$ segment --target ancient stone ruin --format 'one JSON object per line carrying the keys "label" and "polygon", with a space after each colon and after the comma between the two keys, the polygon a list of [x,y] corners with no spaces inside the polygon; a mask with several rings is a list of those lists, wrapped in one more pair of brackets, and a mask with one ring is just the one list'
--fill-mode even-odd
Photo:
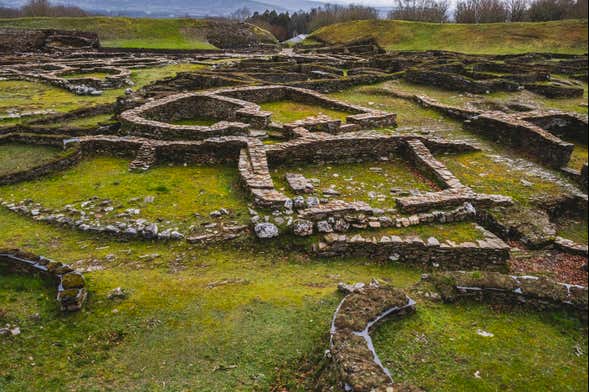
{"label": "ancient stone ruin", "polygon": [[[587,258],[587,246],[556,234],[554,228],[561,217],[587,215],[587,162],[580,169],[568,167],[576,147],[587,145],[587,116],[569,111],[508,104],[494,108],[450,105],[423,94],[405,92],[387,83],[396,81],[481,97],[497,92],[511,93],[524,91],[552,99],[580,97],[584,90],[573,81],[587,81],[587,56],[544,54],[489,56],[436,51],[387,53],[373,41],[260,53],[179,53],[154,53],[102,50],[94,34],[48,30],[14,32],[4,28],[0,32],[0,52],[9,53],[0,64],[0,80],[42,83],[90,100],[123,88],[114,101],[59,113],[32,114],[33,119],[0,128],[0,145],[12,144],[53,147],[61,150],[54,158],[0,174],[0,186],[16,185],[62,174],[98,154],[127,158],[130,175],[138,176],[165,165],[230,166],[236,170],[241,198],[249,213],[246,223],[222,221],[231,213],[222,206],[210,213],[211,223],[181,227],[175,222],[141,217],[139,208],[119,207],[116,201],[94,197],[61,207],[47,206],[31,195],[28,199],[0,198],[0,208],[34,221],[114,241],[147,241],[205,247],[238,239],[268,246],[290,241],[309,256],[339,260],[357,257],[375,264],[402,263],[429,272],[417,286],[405,291],[377,282],[353,287],[342,285],[346,294],[335,312],[330,332],[329,353],[339,386],[346,391],[418,391],[417,387],[395,380],[395,370],[382,365],[369,334],[387,318],[409,317],[419,310],[419,293],[433,293],[446,302],[470,300],[525,305],[537,310],[563,309],[587,316],[587,287],[509,272],[514,252],[533,251]],[[570,192],[555,199],[529,201],[534,211],[523,217],[521,198],[489,191],[466,180],[439,157],[489,153],[486,142],[508,149],[510,156],[532,161]],[[381,173],[380,163],[400,164],[428,190],[397,189],[395,175],[379,179],[388,207],[379,206],[378,194],[361,201],[343,194],[363,185],[357,178],[346,186],[328,188],[299,168],[311,165],[325,169],[353,163],[365,165],[370,173]],[[67,265],[25,251],[0,249],[0,265],[11,272],[39,274],[57,283],[57,300],[64,311],[77,311],[83,308],[89,290],[82,274]],[[403,113],[383,109],[371,101],[361,105],[332,94],[354,87],[379,84],[381,94],[437,113],[465,133],[458,139],[412,130],[402,133]],[[135,88],[133,73],[146,68],[158,69],[180,63],[203,65],[202,69],[179,73]],[[271,104],[282,103],[317,108],[317,113],[301,118],[281,120]],[[98,115],[110,115],[107,125],[51,126]],[[449,236],[457,223],[472,229],[467,240]],[[434,225],[440,235],[421,234]]]}

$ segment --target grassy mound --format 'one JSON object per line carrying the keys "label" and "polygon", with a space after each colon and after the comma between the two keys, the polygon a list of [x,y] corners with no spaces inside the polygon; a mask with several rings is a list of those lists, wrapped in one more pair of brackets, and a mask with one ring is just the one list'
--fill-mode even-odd
{"label": "grassy mound", "polygon": [[[228,37],[232,39],[234,44],[242,44],[245,48],[248,44],[263,43],[276,43],[275,38],[268,32],[254,25],[206,20],[186,19],[160,19],[112,17],[92,17],[78,18],[64,17],[62,18],[30,18],[0,19],[0,28],[20,28],[39,29],[48,28],[70,30],[88,31],[97,33],[103,47],[110,47],[158,49],[211,49],[229,47],[235,47],[223,37]],[[241,39],[235,41],[236,36]]]}
{"label": "grassy mound", "polygon": [[588,20],[571,20],[537,23],[499,23],[474,25],[470,24],[441,24],[383,20],[365,20],[332,25],[317,30],[308,39],[334,44],[350,42],[363,38],[372,37],[387,50],[443,50],[484,54],[503,54],[529,52],[586,53],[588,40]]}

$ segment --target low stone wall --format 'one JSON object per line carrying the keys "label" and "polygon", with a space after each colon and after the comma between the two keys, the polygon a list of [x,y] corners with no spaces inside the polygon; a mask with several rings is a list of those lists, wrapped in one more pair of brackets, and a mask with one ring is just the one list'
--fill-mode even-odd
{"label": "low stone wall", "polygon": [[466,109],[443,104],[429,97],[400,92],[390,89],[383,89],[381,92],[400,98],[414,101],[424,107],[434,109],[450,117],[464,121],[465,128],[478,132],[498,142],[503,143],[530,153],[537,159],[546,164],[559,169],[566,166],[569,161],[574,145],[564,141],[559,137],[572,138],[586,144],[588,123],[587,117],[579,114],[556,111],[537,111],[522,113],[509,114],[497,111],[489,111]]}
{"label": "low stone wall", "polygon": [[343,390],[358,392],[387,392],[395,390],[401,392],[406,390],[401,386],[395,385],[388,369],[383,365],[375,351],[370,335],[374,327],[384,319],[393,317],[397,318],[406,316],[415,312],[415,302],[408,297],[401,291],[388,286],[379,286],[376,282],[355,290],[344,298],[339,305],[334,315],[330,332],[330,351],[338,379]]}
{"label": "low stone wall", "polygon": [[559,137],[576,140],[580,143],[587,144],[588,142],[588,128],[589,124],[587,116],[576,113],[567,113],[550,111],[548,112],[533,112],[527,115],[522,115],[521,118],[526,121],[534,124],[546,130]]}
{"label": "low stone wall", "polygon": [[[185,93],[166,97],[124,112],[120,116],[122,134],[165,140],[201,140],[213,137],[224,136],[248,136],[249,125],[238,121],[238,110],[257,110],[257,105],[253,106],[243,102],[228,99],[211,94]],[[235,119],[231,122],[221,121],[209,126],[176,125],[158,120],[163,119],[169,121],[184,119],[188,119],[195,116]],[[203,103],[207,104],[201,107]]]}
{"label": "low stone wall", "polygon": [[538,159],[546,164],[556,168],[564,167],[569,161],[574,145],[563,141],[545,130],[527,121],[499,112],[488,112],[472,118],[469,122],[465,123],[466,127],[483,134],[488,137],[499,142],[521,149],[532,154]]}
{"label": "low stone wall", "polygon": [[566,253],[574,255],[579,255],[587,257],[589,254],[589,249],[587,245],[579,244],[571,240],[563,238],[564,237],[557,236],[554,241],[554,246],[558,249]]}
{"label": "low stone wall", "polygon": [[443,72],[430,70],[410,69],[405,72],[404,78],[410,82],[418,84],[431,85],[451,90],[463,91],[476,94],[485,94],[497,91],[517,91],[519,87],[518,83],[508,80],[503,80],[498,78],[485,80],[475,80],[457,73]]}
{"label": "low stone wall", "polygon": [[244,186],[250,193],[253,197],[256,205],[264,207],[269,207],[278,208],[283,207],[289,198],[275,189],[270,173],[266,156],[266,152],[262,143],[255,139],[248,141],[248,146],[240,151],[238,167],[241,180]]}
{"label": "low stone wall", "polygon": [[[273,85],[224,88],[208,92],[176,94],[147,103],[139,107],[121,113],[122,132],[130,135],[169,140],[177,139],[198,140],[218,136],[247,136],[250,127],[257,129],[265,129],[271,124],[271,113],[261,110],[259,103],[284,100],[291,100],[330,108],[351,113],[346,120],[350,123],[342,126],[340,121],[327,118],[306,119],[303,123],[285,124],[287,128],[293,129],[303,125],[310,130],[329,131],[333,133],[347,132],[369,127],[396,126],[396,115],[394,114],[352,105],[326,97],[314,91],[284,86],[274,86]],[[221,121],[210,126],[173,125],[169,122],[197,117],[228,120],[232,122]]]}
{"label": "low stone wall", "polygon": [[513,204],[513,200],[509,197],[500,195],[480,194],[476,193],[467,187],[463,186],[464,187],[448,189],[437,192],[429,192],[415,196],[400,197],[396,198],[397,205],[399,206],[400,210],[406,213],[414,213],[426,211],[435,208],[441,208],[454,206],[469,203],[478,208],[485,208],[493,206],[508,206]]}
{"label": "low stone wall", "polygon": [[435,273],[425,278],[433,283],[445,301],[451,302],[464,298],[495,303],[522,304],[528,305],[541,310],[568,309],[577,312],[586,320],[588,308],[588,292],[587,287],[559,283],[545,277],[507,275],[495,272],[479,271],[458,271],[450,272]]}
{"label": "low stone wall", "polygon": [[85,280],[82,274],[74,270],[68,265],[26,252],[16,249],[0,249],[0,267],[5,267],[8,271],[18,273],[37,273],[55,280],[57,284],[57,300],[59,303],[62,311],[78,311],[84,306],[87,296]]}
{"label": "low stone wall", "polygon": [[400,237],[395,235],[361,235],[329,234],[324,237],[323,241],[314,246],[314,252],[320,257],[335,257],[354,256],[367,257],[372,260],[379,261],[393,260],[419,265],[429,268],[437,268],[446,270],[469,269],[475,268],[498,271],[506,269],[510,247],[497,237],[483,228],[479,228],[485,239],[473,240],[473,242],[457,243],[448,240],[441,242],[433,237],[424,240],[417,236]]}
{"label": "low stone wall", "polygon": [[524,86],[527,90],[531,91],[549,98],[569,98],[582,97],[584,93],[584,88],[563,86],[555,84],[526,83]]}

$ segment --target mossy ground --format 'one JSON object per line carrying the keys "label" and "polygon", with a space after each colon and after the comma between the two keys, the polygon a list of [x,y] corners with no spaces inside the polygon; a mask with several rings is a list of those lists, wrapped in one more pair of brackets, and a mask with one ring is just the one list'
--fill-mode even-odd
{"label": "mossy ground", "polygon": [[272,120],[279,123],[290,123],[295,121],[322,114],[343,122],[350,113],[335,110],[293,101],[277,101],[260,104],[262,110],[272,112]]}
{"label": "mossy ground", "polygon": [[[563,313],[537,313],[528,309],[508,309],[472,303],[447,305],[427,303],[417,303],[417,313],[402,320],[389,320],[382,324],[373,335],[375,345],[383,362],[391,371],[395,381],[413,384],[430,391],[521,391],[525,390],[550,391],[582,391],[587,389],[587,329],[577,318]],[[483,337],[476,333],[479,329],[493,334],[493,337]],[[538,364],[547,364],[539,371]]]}
{"label": "mossy ground", "polygon": [[398,127],[394,128],[387,128],[379,129],[380,132],[402,134],[429,134],[434,133],[441,136],[452,137],[463,137],[468,134],[463,131],[460,122],[445,118],[442,114],[430,109],[425,109],[414,103],[403,99],[393,97],[386,94],[383,89],[388,85],[386,82],[372,86],[360,86],[345,90],[341,92],[330,94],[333,98],[339,99],[346,102],[380,110],[392,112],[397,114]]}
{"label": "mossy ground", "polygon": [[96,127],[101,125],[110,123],[114,122],[111,114],[100,114],[98,115],[85,117],[68,120],[60,122],[53,124],[48,125],[55,128],[67,127],[78,128],[76,127],[85,128]]}
{"label": "mossy ground", "polygon": [[583,216],[581,217],[564,217],[556,221],[557,235],[571,240],[577,243],[582,244],[588,244],[588,236],[589,228],[587,216]]}
{"label": "mossy ground", "polygon": [[19,144],[14,144],[0,144],[0,176],[28,169],[51,161],[59,156],[63,152],[59,149],[45,146],[34,146]]}

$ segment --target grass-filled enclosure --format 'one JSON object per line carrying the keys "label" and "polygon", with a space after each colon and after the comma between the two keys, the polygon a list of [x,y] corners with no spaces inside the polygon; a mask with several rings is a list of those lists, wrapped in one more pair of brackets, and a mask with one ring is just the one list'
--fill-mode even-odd
{"label": "grass-filled enclosure", "polygon": [[104,219],[116,219],[115,215],[129,208],[138,208],[141,212],[141,217],[148,219],[166,219],[186,226],[199,223],[199,217],[208,217],[210,212],[222,208],[229,209],[236,218],[242,220],[247,218],[247,212],[243,194],[237,183],[237,170],[229,166],[181,165],[155,167],[144,173],[130,173],[128,169],[129,160],[104,156],[97,156],[86,159],[76,166],[68,170],[36,181],[0,188],[0,197],[17,201],[30,198],[46,207],[59,209],[69,204],[79,204],[94,198],[112,200],[115,210],[105,214]]}
{"label": "grass-filled enclosure", "polygon": [[294,101],[276,101],[261,104],[260,106],[262,110],[272,112],[272,120],[279,123],[289,123],[320,115],[325,115],[345,123],[346,117],[351,114],[336,110]]}
{"label": "grass-filled enclosure", "polygon": [[35,146],[20,144],[0,144],[0,176],[25,170],[50,162],[60,156],[63,152],[61,149],[47,146]]}
{"label": "grass-filled enclosure", "polygon": [[384,208],[395,208],[394,198],[403,195],[408,195],[414,192],[425,192],[435,190],[435,185],[425,177],[415,168],[401,158],[392,158],[388,161],[354,163],[314,164],[291,166],[280,166],[272,170],[272,175],[277,188],[292,196],[292,192],[285,178],[287,173],[297,173],[302,175],[314,184],[315,192],[319,195],[335,195],[337,199],[349,201],[364,201],[375,207]]}
{"label": "grass-filled enclosure", "polygon": [[62,78],[68,79],[89,78],[104,79],[111,74],[104,72],[89,72],[87,73],[79,72],[77,73],[72,73],[61,75]]}

